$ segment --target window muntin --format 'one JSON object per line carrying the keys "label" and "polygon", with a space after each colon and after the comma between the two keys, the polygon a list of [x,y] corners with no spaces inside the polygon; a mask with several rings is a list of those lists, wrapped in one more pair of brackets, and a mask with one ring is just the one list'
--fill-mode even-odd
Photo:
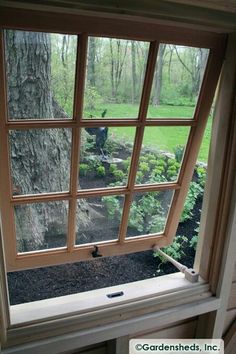
{"label": "window muntin", "polygon": [[[147,118],[176,118],[176,117],[184,119],[193,118],[206,66],[209,54],[209,50],[204,48],[199,48],[187,46],[160,43],[158,53],[153,79],[149,105],[148,109]],[[176,107],[176,102],[178,102],[178,106],[182,106],[180,111]]]}
{"label": "window muntin", "polygon": [[139,107],[143,85],[145,75],[146,65],[148,54],[149,42],[109,38],[88,37],[88,43],[87,62],[86,81],[84,95],[84,102],[83,117],[88,119],[95,118],[138,118]]}
{"label": "window muntin", "polygon": [[[60,34],[13,30],[5,30],[6,75],[7,79],[8,107],[8,115],[10,120],[19,120],[30,119],[34,120],[43,119],[65,119],[72,118],[73,114],[73,108],[75,81],[76,51],[77,49],[77,36],[73,35]],[[25,66],[18,67],[19,61],[25,61]],[[39,61],[44,61],[45,65],[41,66]],[[60,96],[60,106],[58,106],[57,101]],[[26,100],[28,105],[23,105]],[[59,84],[63,81],[63,85]]]}
{"label": "window muntin", "polygon": [[[6,243],[6,251],[9,269],[26,268],[77,260],[79,255],[80,259],[91,258],[94,244],[75,246],[77,198],[83,198],[97,196],[120,195],[125,194],[125,199],[120,227],[119,238],[116,242],[106,242],[98,245],[104,256],[113,254],[140,251],[151,247],[156,243],[161,247],[171,242],[174,236],[186,192],[186,186],[190,180],[202,134],[213,94],[213,90],[208,91],[207,100],[203,99],[203,95],[215,74],[212,68],[216,65],[219,69],[222,57],[217,57],[217,52],[221,50],[213,40],[206,39],[203,43],[211,43],[210,48],[215,46],[216,52],[212,51],[199,97],[193,120],[174,119],[146,119],[152,81],[158,50],[158,41],[151,41],[150,46],[141,101],[137,120],[123,119],[106,119],[106,127],[136,127],[136,133],[129,177],[127,186],[91,189],[87,190],[77,190],[79,147],[81,129],[94,126],[92,121],[82,119],[83,103],[83,92],[86,64],[87,35],[82,33],[79,37],[79,47],[77,53],[75,96],[73,121],[69,122],[56,120],[46,121],[48,120],[17,122],[9,121],[5,127],[10,131],[18,128],[31,129],[35,126],[40,129],[53,128],[72,128],[72,148],[70,187],[69,192],[57,192],[23,196],[17,195],[5,204],[9,218],[6,222],[11,221],[5,227],[9,231]],[[13,219],[13,209],[15,205],[25,203],[52,202],[58,200],[69,200],[67,249],[50,250],[29,254],[15,255],[14,250],[16,242]],[[138,166],[138,158],[141,149],[145,126],[174,126],[185,126],[191,128],[182,168],[178,182],[142,185],[134,185]],[[144,235],[130,239],[125,239],[131,203],[135,192],[144,193],[164,191],[169,189],[175,192],[169,211],[164,232],[150,235]],[[95,122],[97,127],[104,127],[104,121],[100,119]],[[9,171],[9,162],[4,154],[4,160]],[[182,43],[181,36],[178,41]],[[199,41],[195,39],[199,46]]]}

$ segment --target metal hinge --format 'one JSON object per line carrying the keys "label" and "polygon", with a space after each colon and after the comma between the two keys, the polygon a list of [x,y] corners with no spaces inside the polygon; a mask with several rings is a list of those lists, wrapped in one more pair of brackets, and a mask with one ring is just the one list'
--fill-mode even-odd
{"label": "metal hinge", "polygon": [[180,263],[162,251],[161,250],[158,246],[154,246],[153,249],[161,254],[165,259],[169,261],[178,269],[184,274],[186,279],[192,283],[198,282],[199,276],[199,275],[195,270],[184,265]]}

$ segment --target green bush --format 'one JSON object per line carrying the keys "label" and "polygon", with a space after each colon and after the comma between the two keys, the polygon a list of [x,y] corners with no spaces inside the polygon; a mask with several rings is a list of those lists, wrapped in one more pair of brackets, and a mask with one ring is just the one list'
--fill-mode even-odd
{"label": "green bush", "polygon": [[190,186],[185,202],[184,207],[180,220],[180,222],[183,222],[190,219],[193,216],[192,211],[194,208],[197,199],[201,194],[202,196],[203,191],[202,187],[197,183],[196,182],[192,182],[191,181]]}
{"label": "green bush", "polygon": [[105,168],[105,167],[101,165],[97,167],[96,170],[96,175],[101,178],[105,176],[106,173]]}
{"label": "green bush", "polygon": [[[176,236],[172,244],[169,246],[162,248],[162,251],[176,260],[179,261],[185,254],[183,250],[183,247],[186,246],[187,241],[188,243],[188,239],[187,237],[178,235],[179,236]],[[153,257],[159,257],[162,263],[166,263],[168,261],[157,251],[155,251],[153,255],[155,256]]]}
{"label": "green bush", "polygon": [[181,163],[183,156],[185,148],[183,145],[177,145],[174,149],[175,158],[177,162]]}
{"label": "green bush", "polygon": [[87,164],[83,163],[81,163],[79,167],[79,175],[82,177],[86,176],[89,170],[89,166]]}
{"label": "green bush", "polygon": [[161,168],[165,169],[167,165],[164,159],[158,159],[157,162],[157,166],[159,167],[163,167]]}
{"label": "green bush", "polygon": [[113,196],[105,196],[103,197],[102,198],[102,202],[103,202],[109,218],[114,219],[112,218],[116,218],[120,219],[122,211],[122,209],[120,205],[120,203],[117,197]]}
{"label": "green bush", "polygon": [[148,228],[148,232],[151,233],[159,233],[163,231],[165,226],[166,220],[167,219],[163,216],[159,215],[154,215],[153,217],[152,215],[151,221],[149,223]]}
{"label": "green bush", "polygon": [[116,169],[113,173],[114,178],[115,176],[116,181],[123,181],[124,177],[125,177],[125,173],[121,170]]}
{"label": "green bush", "polygon": [[206,168],[205,168],[201,166],[199,166],[198,168],[197,166],[196,173],[197,171],[198,182],[203,189],[205,187],[206,179],[206,175],[207,173]]}
{"label": "green bush", "polygon": [[129,217],[128,226],[135,229],[140,232],[143,232],[144,228],[144,219],[142,209],[138,206],[136,202],[133,202],[131,206],[130,213]]}
{"label": "green bush", "polygon": [[136,175],[136,183],[142,184],[144,181],[144,175],[142,171],[138,171]]}
{"label": "green bush", "polygon": [[117,169],[117,165],[115,164],[110,164],[109,171],[109,173],[113,174]]}
{"label": "green bush", "polygon": [[149,164],[151,167],[152,168],[156,166],[158,166],[158,161],[154,159],[150,159],[149,162]]}
{"label": "green bush", "polygon": [[139,170],[145,174],[149,172],[150,168],[149,169],[149,164],[146,162],[140,162],[139,166]]}
{"label": "green bush", "polygon": [[128,171],[131,161],[131,158],[130,157],[128,158],[127,159],[122,161],[122,166],[125,171]]}

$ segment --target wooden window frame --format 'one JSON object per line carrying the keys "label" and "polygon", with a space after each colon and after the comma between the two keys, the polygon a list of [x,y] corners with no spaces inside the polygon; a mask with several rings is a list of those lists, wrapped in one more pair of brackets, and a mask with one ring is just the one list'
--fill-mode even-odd
{"label": "wooden window frame", "polygon": [[[45,31],[72,34],[78,35],[78,39],[73,119],[31,120],[8,120],[7,113],[6,83],[3,78],[0,87],[0,103],[2,108],[0,115],[0,137],[4,147],[0,152],[1,167],[4,171],[4,186],[1,190],[2,229],[5,236],[5,251],[8,271],[78,261],[92,258],[94,244],[75,246],[75,228],[77,199],[92,196],[119,195],[125,195],[125,199],[121,224],[118,241],[98,242],[100,251],[103,256],[108,256],[150,249],[155,245],[162,247],[168,245],[173,241],[188,188],[192,175],[198,152],[212,102],[222,63],[225,43],[225,36],[203,32],[196,36],[196,32],[179,29],[174,32],[172,28],[161,26],[155,26],[155,38],[151,31],[140,32],[139,25],[134,33],[133,26],[125,31],[121,23],[113,30],[100,20],[98,30],[94,21],[85,23],[83,16],[74,21],[76,17],[70,16],[70,21],[65,28],[64,24],[66,20],[60,21],[60,15],[54,17],[44,13],[41,16],[40,26],[27,16],[23,17],[25,21],[19,24],[19,15],[16,21],[9,20],[8,16],[3,20],[0,40],[1,62],[1,76],[5,79],[4,46],[3,30],[8,28],[37,31]],[[77,190],[77,183],[81,129],[85,127],[95,127],[104,126],[104,120],[98,119],[87,120],[83,118],[83,99],[86,65],[88,35],[103,36],[150,41],[150,47],[138,118],[134,119],[106,119],[105,124],[109,127],[128,126],[136,128],[136,132],[129,177],[127,186],[110,188],[87,190]],[[72,128],[72,147],[70,191],[35,195],[12,196],[9,160],[8,131],[15,129],[31,129],[59,128]],[[208,60],[196,108],[192,119],[173,118],[169,119],[146,119],[159,44],[166,43],[204,47],[209,49]],[[14,222],[14,205],[40,202],[57,201],[60,200],[69,201],[68,232],[66,247],[59,249],[53,249],[17,254],[16,240]],[[138,158],[141,150],[144,127],[175,126],[185,126],[191,128],[183,160],[177,182],[143,185],[135,185],[135,179],[138,166]],[[164,233],[139,236],[135,238],[125,238],[133,192],[151,192],[163,190],[173,190],[174,194]]]}
{"label": "wooden window frame", "polygon": [[[8,348],[6,353],[30,354],[35,350],[52,350],[58,353],[64,350],[72,350],[94,343],[147,330],[159,325],[168,325],[174,321],[188,318],[206,313],[221,315],[221,325],[217,324],[217,337],[221,337],[219,327],[223,327],[222,300],[222,294],[225,288],[225,276],[230,284],[230,274],[233,274],[234,262],[225,258],[226,251],[233,253],[235,236],[232,230],[221,232],[223,227],[226,227],[229,220],[228,214],[231,198],[230,198],[233,185],[235,146],[236,139],[233,121],[235,116],[231,111],[233,105],[235,64],[235,35],[231,40],[232,47],[226,57],[227,68],[224,72],[223,83],[219,90],[218,108],[213,129],[213,139],[211,147],[209,171],[203,210],[203,219],[201,231],[201,242],[195,265],[201,274],[210,284],[196,284],[195,290],[191,284],[186,289],[181,288],[181,282],[176,282],[173,288],[162,294],[158,281],[162,279],[164,283],[168,276],[159,277],[157,283],[154,279],[150,286],[154,291],[142,299],[142,287],[139,287],[140,299],[118,306],[116,300],[111,304],[109,309],[103,309],[103,304],[99,303],[92,312],[79,313],[73,308],[70,314],[67,308],[61,318],[56,313],[39,322],[27,323],[24,306],[15,309],[22,316],[23,322],[12,325],[12,315],[9,311],[9,303],[6,278],[5,255],[2,237],[0,241],[0,289],[2,297],[0,303],[0,343]],[[40,30],[44,26],[49,32],[51,27],[57,32],[59,21],[65,32],[71,31],[78,25],[79,16],[63,14],[59,15],[36,12],[34,17],[34,11],[16,10],[2,8],[0,14],[0,23],[3,28],[29,29]],[[144,34],[152,40],[154,32],[160,30],[163,26],[153,24],[137,23],[133,20],[134,29],[130,22],[122,19],[117,21],[95,17],[81,16],[81,27],[84,31],[87,24],[92,21],[96,30],[104,27],[108,35],[112,35],[113,23],[116,28],[121,26],[121,32],[136,35],[140,38]],[[185,45],[191,45],[189,33],[199,42],[199,33],[185,28],[175,28],[163,27],[167,29],[167,37],[177,38],[176,32],[183,32]],[[32,308],[35,313],[45,306],[43,302],[34,302]],[[214,321],[211,316],[210,323],[204,319],[209,333],[214,325]],[[7,173],[5,166],[0,172],[0,181],[5,180]],[[63,305],[63,298],[55,298],[55,307]],[[219,47],[222,47],[222,41],[225,36],[216,34],[215,40],[219,39]],[[7,149],[3,142],[0,146],[1,153]],[[1,214],[2,221],[6,215],[6,211],[2,209]],[[217,262],[218,268],[212,272],[209,271]],[[212,250],[214,246],[215,256],[212,261]],[[207,334],[203,331],[200,338]],[[5,189],[1,182],[0,189]],[[227,175],[231,170],[230,179]],[[210,336],[215,336],[211,331]],[[2,66],[0,56],[0,68]],[[176,278],[177,274],[171,275]],[[210,37],[214,37],[211,32]]]}

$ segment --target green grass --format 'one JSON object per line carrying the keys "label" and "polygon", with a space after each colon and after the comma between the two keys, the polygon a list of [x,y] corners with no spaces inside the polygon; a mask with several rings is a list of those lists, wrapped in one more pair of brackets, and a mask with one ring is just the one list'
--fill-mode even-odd
{"label": "green grass", "polygon": [[[137,118],[138,116],[139,105],[135,104],[123,104],[107,103],[97,105],[97,109],[90,112],[85,112],[83,116],[88,117],[91,115],[95,118],[100,118],[103,111],[107,109],[106,119],[110,117],[117,118]],[[147,116],[150,118],[175,118],[173,117],[182,118],[191,118],[193,115],[194,107],[182,106],[174,106],[162,105],[157,107],[153,106],[149,107]]]}
{"label": "green grass", "polygon": [[[185,145],[187,140],[189,129],[188,127],[146,127],[143,142],[143,146],[166,151],[173,153],[176,145]],[[107,113],[106,118],[112,117],[115,118],[137,118],[138,112],[138,105],[124,104],[112,104],[104,104],[97,109],[93,114],[94,117],[100,117],[105,108],[107,109]],[[165,118],[171,118],[175,117],[184,118],[189,118],[193,116],[194,107],[178,106],[163,106],[158,107],[150,106],[148,114],[148,117],[152,118],[156,117]],[[109,132],[109,136],[126,141],[133,142],[135,134],[135,128],[131,127],[120,127],[118,128],[110,128]],[[207,162],[210,138],[211,134],[211,127],[212,119],[209,118],[200,150],[198,160],[203,162]]]}

